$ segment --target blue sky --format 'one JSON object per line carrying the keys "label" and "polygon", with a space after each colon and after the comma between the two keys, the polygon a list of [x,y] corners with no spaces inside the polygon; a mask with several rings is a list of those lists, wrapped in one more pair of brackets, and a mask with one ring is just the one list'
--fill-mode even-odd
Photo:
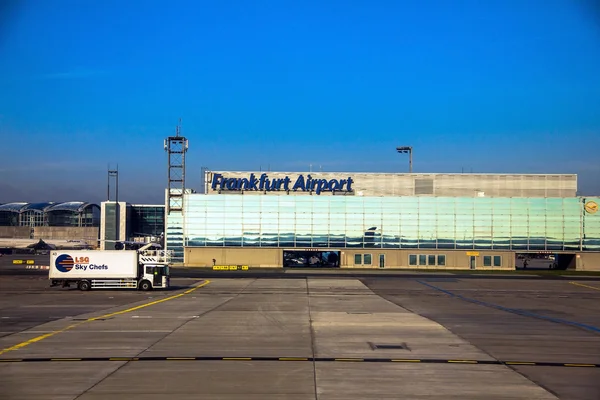
{"label": "blue sky", "polygon": [[578,173],[581,194],[600,194],[600,11],[592,0],[324,1],[177,1],[11,0],[0,4],[0,202],[14,201],[71,200],[103,201],[106,196],[107,164],[120,166],[120,198],[129,202],[162,203],[167,179],[163,139],[174,133],[178,119],[182,117],[182,132],[189,140],[187,186],[199,188],[202,167],[218,170],[308,171],[310,164],[325,171],[407,172],[407,157],[394,152],[396,145],[414,146],[414,172],[557,173]]}

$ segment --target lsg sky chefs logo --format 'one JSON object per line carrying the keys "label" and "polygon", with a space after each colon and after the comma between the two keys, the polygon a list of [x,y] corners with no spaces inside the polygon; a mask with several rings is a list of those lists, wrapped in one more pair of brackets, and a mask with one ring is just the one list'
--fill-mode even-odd
{"label": "lsg sky chefs logo", "polygon": [[74,266],[74,261],[73,259],[70,255],[66,254],[61,254],[56,258],[55,262],[55,266],[57,270],[64,273],[68,272],[72,270]]}
{"label": "lsg sky chefs logo", "polygon": [[66,273],[73,269],[82,271],[91,270],[108,270],[108,266],[104,264],[99,265],[91,263],[90,264],[89,257],[73,257],[67,254],[61,254],[56,258],[55,265],[56,269],[61,272]]}

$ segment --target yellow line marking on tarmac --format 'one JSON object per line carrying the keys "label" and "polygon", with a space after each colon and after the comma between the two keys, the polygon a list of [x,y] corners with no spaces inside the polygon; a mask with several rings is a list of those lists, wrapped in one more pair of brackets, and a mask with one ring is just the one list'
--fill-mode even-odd
{"label": "yellow line marking on tarmac", "polygon": [[246,357],[223,357],[222,360],[252,360],[252,358]]}
{"label": "yellow line marking on tarmac", "polygon": [[53,336],[59,333],[64,332],[80,325],[84,323],[80,322],[75,324],[70,325],[62,329],[51,332],[34,338],[20,343],[11,347],[0,350],[0,355],[10,351],[14,351],[45,339],[49,337]]}
{"label": "yellow line marking on tarmac", "polygon": [[108,314],[101,316],[88,319],[85,322],[108,318],[113,316],[131,312],[160,303],[175,299],[181,297],[194,291],[210,283],[208,280],[197,286],[182,293],[162,299],[157,300],[124,310]]}
{"label": "yellow line marking on tarmac", "polygon": [[154,301],[124,310],[103,315],[98,317],[90,318],[85,320],[68,326],[62,329],[50,332],[46,334],[39,336],[4,349],[0,350],[0,355],[7,353],[7,352],[17,350],[55,335],[69,330],[88,322],[99,320],[141,309],[146,307],[178,298],[190,293],[210,283],[209,279],[204,281],[204,282],[182,293],[162,299]]}
{"label": "yellow line marking on tarmac", "polygon": [[565,363],[564,366],[573,367],[596,367],[596,365],[594,364],[579,364],[569,363]]}
{"label": "yellow line marking on tarmac", "polygon": [[568,282],[571,284],[588,288],[600,291],[600,288],[587,285],[575,282]]}

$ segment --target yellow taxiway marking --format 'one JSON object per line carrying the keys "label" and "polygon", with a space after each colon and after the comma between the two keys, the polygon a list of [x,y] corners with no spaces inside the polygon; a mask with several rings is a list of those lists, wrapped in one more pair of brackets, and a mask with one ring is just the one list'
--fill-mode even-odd
{"label": "yellow taxiway marking", "polygon": [[571,367],[596,367],[596,365],[594,364],[583,364],[569,363],[565,363],[564,366]]}
{"label": "yellow taxiway marking", "polygon": [[587,285],[575,282],[568,282],[571,284],[588,288],[600,291],[600,288]]}
{"label": "yellow taxiway marking", "polygon": [[55,335],[69,330],[88,322],[104,319],[117,315],[123,314],[134,311],[160,303],[178,298],[190,293],[210,283],[209,279],[204,281],[204,282],[182,293],[150,302],[124,310],[107,314],[97,317],[90,318],[85,320],[68,326],[64,328],[47,333],[4,349],[0,350],[0,355],[4,354],[8,352],[20,349],[29,345],[43,340]]}

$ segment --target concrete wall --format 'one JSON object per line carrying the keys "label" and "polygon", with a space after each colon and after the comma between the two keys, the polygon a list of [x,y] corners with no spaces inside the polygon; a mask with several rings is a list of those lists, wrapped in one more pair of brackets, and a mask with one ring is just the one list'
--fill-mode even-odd
{"label": "concrete wall", "polygon": [[4,226],[0,226],[0,238],[21,239],[29,239],[30,237],[31,227]]}
{"label": "concrete wall", "polygon": [[600,252],[593,253],[580,253],[576,255],[576,263],[577,265],[576,270],[593,271],[600,271]]}
{"label": "concrete wall", "polygon": [[34,239],[38,239],[77,240],[84,240],[88,242],[98,242],[99,227],[34,227]]}
{"label": "concrete wall", "polygon": [[[470,269],[470,256],[475,256],[475,269],[480,270],[491,270],[506,269],[511,270],[515,269],[515,253],[511,251],[453,250],[403,249],[344,249],[341,253],[341,268],[380,268],[379,263],[379,257],[382,253],[385,258],[385,268],[426,269]],[[446,255],[445,266],[435,265],[409,265],[409,255],[417,255],[417,262],[420,255]],[[484,256],[501,256],[501,267],[484,267]],[[371,254],[372,261],[372,265],[359,264],[355,265],[355,254],[362,254],[364,259],[364,254]]]}
{"label": "concrete wall", "polygon": [[[515,269],[515,252],[497,251],[472,251],[411,249],[413,250],[393,249],[341,249],[340,268],[370,268],[379,269],[379,255],[383,254],[385,258],[385,268],[426,269],[469,269],[470,253],[475,254],[476,264],[476,269],[481,270],[485,269],[497,270],[501,269],[510,270]],[[281,268],[283,264],[283,248],[234,248],[212,247],[186,247],[184,253],[184,265],[189,266],[212,266],[215,258],[215,265],[247,265],[251,267],[270,267]],[[409,254],[437,255],[442,254],[446,256],[445,266],[409,266]],[[488,255],[492,256],[497,255],[502,256],[502,267],[483,267],[483,257]],[[355,266],[355,254],[371,254],[372,261],[370,265],[360,264]]]}
{"label": "concrete wall", "polygon": [[184,249],[184,264],[187,266],[212,266],[215,258],[215,265],[246,265],[256,267],[282,267],[283,263],[283,253],[282,249],[276,248],[227,248],[217,247],[197,248],[189,247]]}

